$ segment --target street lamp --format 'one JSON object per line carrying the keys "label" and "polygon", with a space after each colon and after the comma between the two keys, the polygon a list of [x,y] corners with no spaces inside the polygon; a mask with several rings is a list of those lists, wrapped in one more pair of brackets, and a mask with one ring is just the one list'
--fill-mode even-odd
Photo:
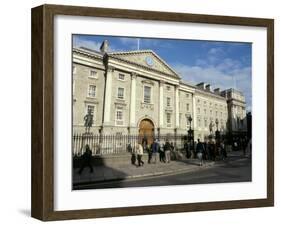
{"label": "street lamp", "polygon": [[190,115],[188,118],[188,120],[190,124],[190,129],[191,131],[191,126],[192,118]]}
{"label": "street lamp", "polygon": [[216,122],[217,132],[218,130],[218,126],[219,122],[217,118],[216,117],[215,124]]}

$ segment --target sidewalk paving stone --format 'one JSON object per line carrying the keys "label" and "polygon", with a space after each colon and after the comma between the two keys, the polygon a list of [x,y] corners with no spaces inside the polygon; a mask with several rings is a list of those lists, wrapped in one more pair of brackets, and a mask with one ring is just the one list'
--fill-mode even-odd
{"label": "sidewalk paving stone", "polygon": [[[73,184],[93,183],[104,182],[114,180],[121,180],[137,178],[170,174],[173,174],[187,172],[204,169],[220,164],[226,164],[226,162],[222,161],[215,162],[211,161],[205,161],[203,166],[200,167],[198,164],[199,163],[197,159],[188,159],[184,160],[171,161],[170,163],[164,163],[160,162],[149,164],[145,162],[144,166],[138,167],[136,165],[128,164],[124,164],[119,165],[117,164],[109,166],[94,166],[94,172],[90,173],[89,169],[86,167],[80,176],[77,169],[73,171]],[[241,154],[241,152],[233,152],[228,154],[228,162],[235,161],[245,158]]]}

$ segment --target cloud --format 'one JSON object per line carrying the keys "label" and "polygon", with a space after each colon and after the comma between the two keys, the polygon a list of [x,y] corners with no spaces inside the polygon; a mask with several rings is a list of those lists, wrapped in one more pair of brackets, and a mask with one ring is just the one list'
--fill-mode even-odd
{"label": "cloud", "polygon": [[204,64],[204,66],[197,65],[193,66],[186,65],[180,64],[174,64],[173,67],[182,77],[182,79],[191,83],[195,85],[201,82],[209,83],[214,88],[221,88],[221,90],[232,88],[242,91],[246,99],[247,109],[249,111],[251,110],[252,102],[251,71],[251,67],[243,67],[237,62],[228,58],[221,63],[216,66]]}
{"label": "cloud", "polygon": [[[84,47],[93,50],[100,51],[100,47],[102,43],[103,42],[99,42],[92,40],[88,39],[84,39],[83,36],[73,36],[73,46],[76,47]],[[117,48],[109,43],[109,52],[122,51],[122,49]]]}
{"label": "cloud", "polygon": [[98,51],[99,51],[100,47],[102,43],[100,42],[98,42],[90,40],[86,40],[81,37],[82,36],[73,36],[73,46],[76,47],[83,47]]}

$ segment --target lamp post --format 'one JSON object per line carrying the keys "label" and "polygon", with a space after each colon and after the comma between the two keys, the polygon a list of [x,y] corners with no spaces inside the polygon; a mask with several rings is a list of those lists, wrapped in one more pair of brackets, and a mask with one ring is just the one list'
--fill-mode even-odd
{"label": "lamp post", "polygon": [[218,130],[218,126],[219,122],[217,118],[215,121],[217,129],[216,132],[216,138],[217,142],[220,142],[220,131]]}
{"label": "lamp post", "polygon": [[216,117],[215,124],[216,122],[217,132],[218,130],[218,126],[219,122],[217,118]]}

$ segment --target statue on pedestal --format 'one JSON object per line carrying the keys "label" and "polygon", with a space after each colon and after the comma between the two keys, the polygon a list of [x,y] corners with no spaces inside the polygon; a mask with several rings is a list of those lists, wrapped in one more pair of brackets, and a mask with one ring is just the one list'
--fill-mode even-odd
{"label": "statue on pedestal", "polygon": [[86,133],[89,133],[91,126],[92,128],[93,122],[93,117],[92,110],[90,109],[88,109],[88,111],[87,115],[84,116],[84,124],[86,131]]}

